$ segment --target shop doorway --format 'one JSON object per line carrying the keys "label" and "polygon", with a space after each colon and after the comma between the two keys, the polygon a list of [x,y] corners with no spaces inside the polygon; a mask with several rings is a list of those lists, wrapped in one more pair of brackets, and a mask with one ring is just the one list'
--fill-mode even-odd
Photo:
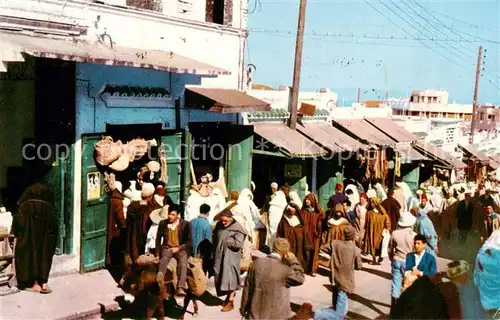
{"label": "shop doorway", "polygon": [[94,157],[95,144],[105,136],[111,136],[115,141],[120,140],[125,143],[135,138],[142,138],[146,140],[156,139],[158,145],[151,148],[149,153],[136,161],[132,162],[125,171],[116,173],[116,179],[122,182],[125,191],[132,181],[136,180],[138,171],[146,163],[152,160],[157,160],[158,150],[163,144],[167,159],[167,172],[168,176],[167,193],[175,203],[180,203],[182,199],[182,175],[183,171],[182,160],[182,143],[183,136],[182,132],[161,130],[161,124],[141,124],[139,125],[107,125],[107,132],[82,136],[82,178],[81,183],[82,187],[81,202],[81,262],[80,269],[82,273],[100,269],[105,266],[107,229],[107,218],[109,210],[109,200],[105,190],[104,170],[95,164]]}
{"label": "shop doorway", "polygon": [[[228,193],[234,190],[240,191],[244,188],[249,188],[251,181],[253,134],[253,126],[245,126],[232,124],[229,122],[209,122],[207,123],[189,123],[190,157],[186,166],[192,168],[196,182],[200,182],[199,178],[209,172],[212,176],[215,183],[219,178],[219,166],[225,168],[224,177]],[[192,184],[193,178],[189,179]]]}

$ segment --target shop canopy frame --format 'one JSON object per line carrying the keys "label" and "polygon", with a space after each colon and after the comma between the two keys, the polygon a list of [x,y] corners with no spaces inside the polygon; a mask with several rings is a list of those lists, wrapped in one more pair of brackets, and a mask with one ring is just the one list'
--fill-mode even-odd
{"label": "shop canopy frame", "polygon": [[[254,123],[254,133],[260,137],[260,140],[255,139],[255,147],[252,153],[261,155],[280,156],[290,158],[315,158],[327,156],[329,152],[325,149],[296,130],[293,130],[283,123]],[[272,150],[277,149],[277,151]]]}
{"label": "shop canopy frame", "polygon": [[445,151],[441,148],[429,143],[416,142],[412,146],[417,149],[417,150],[433,160],[438,161],[446,168],[449,169],[455,168],[456,169],[463,169],[467,168],[467,165],[461,161],[455,158],[449,153]]}
{"label": "shop canopy frame", "polygon": [[368,150],[369,146],[357,140],[326,122],[303,122],[302,124],[298,124],[296,128],[299,132],[306,136],[313,141],[333,153],[350,152],[356,152],[360,150]]}
{"label": "shop canopy frame", "polygon": [[393,140],[398,143],[409,142],[413,142],[419,140],[417,136],[412,133],[396,123],[396,122],[389,118],[366,118],[365,116],[364,120],[381,131]]}
{"label": "shop canopy frame", "polygon": [[337,128],[343,132],[360,141],[367,145],[381,147],[393,147],[397,144],[395,141],[374,126],[368,123],[363,119],[334,119],[332,122],[333,126]]}
{"label": "shop canopy frame", "polygon": [[267,111],[271,110],[270,104],[264,101],[249,95],[242,91],[234,89],[213,88],[197,87],[186,87],[184,95],[185,101],[185,108],[199,109],[221,113],[235,113],[246,112]]}
{"label": "shop canopy frame", "polygon": [[488,165],[491,160],[487,155],[479,150],[473,145],[467,144],[469,145],[462,144],[458,144],[459,149],[466,153],[469,159],[474,161],[475,159],[483,164]]}

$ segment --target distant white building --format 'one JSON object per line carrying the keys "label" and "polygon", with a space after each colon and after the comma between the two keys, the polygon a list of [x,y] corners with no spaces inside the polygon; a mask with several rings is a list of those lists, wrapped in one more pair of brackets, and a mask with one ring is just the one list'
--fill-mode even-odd
{"label": "distant white building", "polygon": [[[284,109],[288,110],[290,95],[290,88],[286,86],[281,86],[276,90],[266,86],[258,85],[253,85],[251,90],[247,90],[247,94],[255,97],[270,103],[272,109]],[[316,106],[316,110],[326,110],[330,111],[337,107],[338,95],[327,88],[322,88],[315,92],[307,92],[301,91],[299,94],[299,102]]]}
{"label": "distant white building", "polygon": [[338,108],[333,111],[333,118],[338,119],[348,119],[371,118],[384,118],[391,117],[392,111],[390,106],[383,102],[379,101],[367,101],[359,103],[353,103],[351,107],[347,108]]}
{"label": "distant white building", "polygon": [[468,120],[472,120],[472,104],[465,104],[449,103],[449,92],[442,90],[437,90],[427,89],[413,91],[408,99],[391,99],[387,102],[392,108],[394,116],[404,116],[414,118],[447,118]]}

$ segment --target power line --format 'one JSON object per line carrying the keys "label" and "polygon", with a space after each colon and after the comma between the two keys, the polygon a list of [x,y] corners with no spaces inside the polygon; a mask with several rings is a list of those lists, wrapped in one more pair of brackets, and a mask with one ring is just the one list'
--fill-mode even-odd
{"label": "power line", "polygon": [[[441,42],[457,42],[478,43],[482,43],[482,41],[478,41],[470,40],[464,41],[459,39],[455,39],[447,38],[443,39],[431,37],[413,37],[415,36],[407,37],[396,36],[378,35],[358,34],[350,33],[352,34],[344,33],[335,33],[320,31],[305,32],[305,36],[318,37],[350,38],[357,39],[380,40],[420,41]],[[249,28],[248,31],[260,33],[283,35],[287,36],[288,35],[295,35],[292,30],[278,30],[263,28]],[[420,47],[426,47],[424,44]]]}
{"label": "power line", "polygon": [[446,18],[462,24],[469,27],[477,29],[481,29],[486,30],[492,32],[499,33],[500,31],[500,30],[496,29],[496,30],[484,27],[479,25],[475,25],[456,18],[454,17],[443,13],[432,9],[428,9],[428,10],[433,12],[436,14]]}
{"label": "power line", "polygon": [[[427,28],[421,24],[421,23],[417,21],[409,14],[398,5],[392,0],[389,0],[394,6],[409,18],[409,20],[413,22],[413,23],[412,23],[405,19],[399,14],[395,11],[389,6],[385,4],[382,0],[379,0],[379,2],[395,14],[402,20],[406,22],[410,27],[414,29],[420,34],[424,36],[427,36],[425,32],[423,32],[420,28],[424,30]],[[436,41],[436,45],[441,48],[445,50],[449,50],[450,49],[444,46],[444,45]],[[446,57],[450,61],[454,61],[455,64],[463,67],[463,65],[450,58]],[[440,51],[435,50],[436,53]],[[417,26],[413,24],[414,22]]]}
{"label": "power line", "polygon": [[[388,21],[400,29],[406,34],[410,35],[411,37],[415,38],[415,36],[411,33],[410,33],[404,28],[397,23],[395,22],[367,0],[363,1],[376,11],[383,17]],[[431,47],[421,40],[416,40],[420,43],[446,60],[458,66],[463,67],[462,65],[451,59],[445,55]],[[387,7],[391,11],[403,20],[399,14],[398,14],[393,10],[382,2],[381,2],[383,5]]]}
{"label": "power line", "polygon": [[[415,14],[419,17],[425,22],[429,25],[433,25],[433,22],[429,20],[420,14],[420,13],[413,9],[413,7],[408,4],[405,0],[401,0],[402,3],[406,6]],[[450,48],[454,49],[457,52],[465,56],[465,57],[474,59],[476,58],[472,55],[466,52],[454,45],[450,44],[449,43]],[[435,28],[438,32],[446,37],[449,36],[439,28]],[[468,50],[468,48],[462,43],[457,43],[459,44],[463,47]],[[459,37],[460,39],[460,35],[458,35]],[[462,40],[464,40],[463,37]]]}

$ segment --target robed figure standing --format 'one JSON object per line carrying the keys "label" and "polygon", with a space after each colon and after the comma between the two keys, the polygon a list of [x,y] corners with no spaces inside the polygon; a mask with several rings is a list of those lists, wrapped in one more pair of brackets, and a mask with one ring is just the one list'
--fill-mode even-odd
{"label": "robed figure standing", "polygon": [[18,202],[19,206],[17,213],[13,219],[13,232],[16,238],[15,257],[16,276],[20,288],[32,291],[44,293],[50,293],[51,291],[47,284],[52,264],[52,260],[55,253],[58,230],[58,220],[53,203],[54,200],[53,195],[49,188],[45,185],[37,183],[27,188]]}

